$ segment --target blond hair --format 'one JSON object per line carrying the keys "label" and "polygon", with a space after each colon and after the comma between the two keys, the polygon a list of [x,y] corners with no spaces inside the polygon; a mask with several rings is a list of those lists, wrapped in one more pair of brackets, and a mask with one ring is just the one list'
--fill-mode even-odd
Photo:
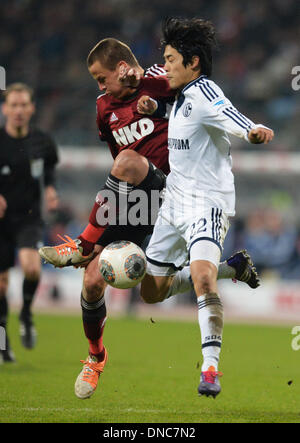
{"label": "blond hair", "polygon": [[3,91],[3,95],[5,99],[6,100],[10,93],[13,92],[24,92],[24,91],[28,93],[30,97],[31,102],[35,101],[34,100],[34,93],[33,89],[24,83],[18,82],[17,82],[10,85]]}

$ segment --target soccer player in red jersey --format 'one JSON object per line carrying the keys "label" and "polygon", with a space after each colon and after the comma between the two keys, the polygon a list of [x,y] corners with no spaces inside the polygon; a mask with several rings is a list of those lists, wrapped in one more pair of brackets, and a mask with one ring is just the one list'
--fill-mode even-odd
{"label": "soccer player in red jersey", "polygon": [[[97,100],[97,121],[100,138],[107,142],[115,160],[104,188],[118,193],[120,183],[127,183],[127,193],[137,188],[149,193],[151,189],[163,190],[165,183],[165,173],[169,172],[167,144],[167,121],[158,116],[141,116],[136,109],[140,96],[148,95],[162,102],[172,94],[169,90],[165,97],[161,95],[160,89],[164,89],[168,81],[163,77],[156,82],[146,78],[139,79],[139,87],[134,87],[122,78],[130,69],[134,69],[134,74],[139,78],[143,71],[128,46],[114,39],[105,39],[98,43],[91,51],[88,58],[88,67],[91,74],[97,82],[102,93]],[[89,355],[75,384],[75,393],[80,398],[89,398],[96,388],[99,376],[103,369],[107,359],[107,352],[103,344],[103,331],[106,319],[106,310],[104,296],[105,283],[98,270],[98,255],[91,260],[95,243],[101,238],[101,244],[96,247],[97,254],[108,244],[114,240],[123,239],[133,241],[137,244],[141,244],[145,237],[152,232],[152,226],[100,226],[97,222],[97,214],[103,203],[100,191],[97,195],[96,201],[91,213],[88,226],[78,239],[67,242],[54,248],[42,248],[41,255],[52,264],[59,266],[82,264],[86,260],[87,265],[85,270],[81,301],[84,332],[89,342]],[[53,262],[49,252],[54,254],[60,261]],[[160,82],[164,82],[164,88],[160,88]]]}
{"label": "soccer player in red jersey", "polygon": [[[106,319],[106,310],[104,296],[105,283],[98,270],[99,254],[108,243],[118,240],[129,240],[141,246],[147,236],[152,233],[153,224],[135,226],[118,224],[113,226],[99,223],[99,219],[109,204],[103,196],[107,190],[115,193],[118,198],[122,194],[128,198],[131,192],[137,189],[142,190],[149,195],[152,190],[162,191],[165,183],[165,174],[169,173],[167,142],[167,120],[162,117],[165,105],[174,93],[169,88],[165,76],[159,76],[154,79],[142,77],[144,71],[127,45],[115,39],[109,38],[101,41],[92,49],[87,59],[89,72],[96,81],[102,93],[97,100],[97,122],[100,138],[108,143],[114,162],[111,172],[102,191],[97,194],[96,200],[90,215],[88,226],[78,238],[73,240],[68,237],[68,241],[55,247],[45,247],[40,250],[41,257],[56,266],[86,265],[81,300],[83,323],[85,334],[89,342],[89,355],[75,383],[75,393],[80,398],[88,398],[93,394],[97,386],[98,380],[107,360],[107,352],[103,344],[103,331]],[[137,107],[140,98],[148,95],[159,102],[159,112],[147,116],[139,114]],[[248,278],[257,286],[258,282],[255,270],[248,258],[244,256],[243,272],[248,271]],[[150,77],[164,72],[160,66],[154,66],[145,73]],[[238,278],[236,270],[226,265],[229,278]],[[117,208],[119,219],[123,208]]]}

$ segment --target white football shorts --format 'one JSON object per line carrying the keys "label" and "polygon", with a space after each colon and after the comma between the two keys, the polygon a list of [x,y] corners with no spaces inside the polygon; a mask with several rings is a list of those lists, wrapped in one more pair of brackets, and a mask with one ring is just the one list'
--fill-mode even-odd
{"label": "white football shorts", "polygon": [[221,209],[213,207],[207,207],[196,216],[187,214],[176,218],[176,214],[166,211],[163,205],[159,213],[150,242],[146,250],[147,262],[147,273],[156,276],[169,276],[173,275],[184,266],[196,260],[206,260],[211,262],[218,268],[223,249],[223,245],[229,226],[229,222],[228,218]]}

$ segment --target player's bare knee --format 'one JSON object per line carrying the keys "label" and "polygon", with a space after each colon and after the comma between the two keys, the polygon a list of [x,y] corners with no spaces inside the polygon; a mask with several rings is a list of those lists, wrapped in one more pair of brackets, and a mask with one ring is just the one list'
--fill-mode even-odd
{"label": "player's bare knee", "polygon": [[153,296],[155,293],[155,291],[153,289],[152,284],[147,283],[147,274],[142,282],[140,293],[141,297],[145,303],[150,303],[148,304],[155,303],[153,300]]}
{"label": "player's bare knee", "polygon": [[148,304],[154,304],[160,302],[162,302],[165,298],[162,294],[153,292],[141,292],[141,296],[144,302]]}
{"label": "player's bare knee", "polygon": [[205,294],[215,293],[216,291],[217,269],[214,264],[208,261],[193,261],[191,264],[191,275],[197,296]]}
{"label": "player's bare knee", "polygon": [[100,274],[96,276],[89,272],[86,272],[84,276],[84,286],[86,298],[87,301],[92,302],[97,300],[103,296],[104,290],[106,285]]}
{"label": "player's bare knee", "polygon": [[148,167],[148,161],[142,156],[136,152],[131,150],[125,150],[119,153],[114,162],[111,172],[114,176],[121,180],[128,182],[136,186],[139,182],[141,173],[145,168],[145,174]]}
{"label": "player's bare knee", "polygon": [[168,287],[167,287],[163,284],[162,284],[156,279],[151,276],[148,275],[147,274],[142,282],[141,289],[141,296],[145,303],[150,304],[161,302],[165,299],[168,291]]}
{"label": "player's bare knee", "polygon": [[89,281],[85,282],[85,292],[87,296],[87,301],[91,301],[89,302],[95,301],[102,297],[105,288],[104,281],[103,283],[101,282]]}
{"label": "player's bare knee", "polygon": [[203,294],[208,294],[212,292],[213,290],[214,282],[213,278],[211,274],[208,270],[204,270],[204,271],[192,277],[194,286],[197,293],[197,290],[201,292]]}

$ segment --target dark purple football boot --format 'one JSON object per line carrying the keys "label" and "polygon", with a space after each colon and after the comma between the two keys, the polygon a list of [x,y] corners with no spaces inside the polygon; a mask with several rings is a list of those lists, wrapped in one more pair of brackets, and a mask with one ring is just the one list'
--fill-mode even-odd
{"label": "dark purple football boot", "polygon": [[257,272],[251,259],[249,255],[246,250],[243,250],[238,252],[226,260],[227,264],[231,267],[235,269],[236,274],[234,279],[245,283],[249,285],[249,287],[253,289],[257,288],[260,284]]}
{"label": "dark purple football boot", "polygon": [[207,397],[211,396],[214,398],[221,392],[221,388],[220,384],[219,377],[223,375],[221,372],[216,371],[214,367],[210,366],[207,371],[201,372],[200,383],[198,387],[198,390],[199,396],[206,395]]}

